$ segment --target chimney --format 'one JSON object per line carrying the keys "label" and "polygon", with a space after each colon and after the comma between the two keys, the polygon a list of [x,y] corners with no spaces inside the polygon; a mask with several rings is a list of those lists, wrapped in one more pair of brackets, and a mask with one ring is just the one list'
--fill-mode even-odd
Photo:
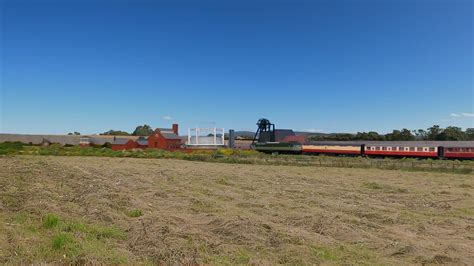
{"label": "chimney", "polygon": [[177,135],[179,135],[178,132],[178,124],[173,124],[172,127],[173,132]]}

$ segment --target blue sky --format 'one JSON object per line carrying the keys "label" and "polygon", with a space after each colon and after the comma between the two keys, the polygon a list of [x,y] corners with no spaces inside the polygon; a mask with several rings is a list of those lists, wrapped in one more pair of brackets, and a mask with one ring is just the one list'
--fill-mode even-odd
{"label": "blue sky", "polygon": [[183,135],[187,127],[214,125],[239,130],[255,130],[255,122],[262,117],[268,118],[279,127],[327,132],[388,131],[401,128],[426,128],[434,124],[474,127],[474,104],[473,1],[386,0],[382,1],[137,1],[24,1],[2,0],[0,4],[1,54],[0,133],[65,133],[73,131],[90,134],[113,129],[131,131],[140,124],[162,127],[178,121]]}

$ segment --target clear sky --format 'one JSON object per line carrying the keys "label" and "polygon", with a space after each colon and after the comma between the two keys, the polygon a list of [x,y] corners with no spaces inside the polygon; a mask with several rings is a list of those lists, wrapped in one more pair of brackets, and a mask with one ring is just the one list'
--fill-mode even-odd
{"label": "clear sky", "polygon": [[327,132],[387,131],[403,128],[426,128],[434,124],[474,127],[474,86],[473,19],[474,1],[447,0],[317,1],[101,1],[28,1],[0,0],[1,99],[0,133],[65,133],[75,131],[88,134],[103,132],[110,129],[132,131],[137,125],[146,123],[154,127],[163,127],[178,121],[183,135],[187,127],[214,125],[239,130],[255,130],[257,119],[267,117],[279,127]]}

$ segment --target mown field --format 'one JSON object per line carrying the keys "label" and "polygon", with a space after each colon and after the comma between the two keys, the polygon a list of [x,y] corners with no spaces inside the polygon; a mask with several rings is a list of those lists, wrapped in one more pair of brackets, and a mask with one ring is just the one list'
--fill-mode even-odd
{"label": "mown field", "polygon": [[474,181],[472,175],[446,173],[328,167],[261,165],[203,162],[169,159],[157,159],[18,155],[0,157],[0,263],[135,263],[242,264],[365,264],[369,265],[450,263],[468,265],[474,261]]}

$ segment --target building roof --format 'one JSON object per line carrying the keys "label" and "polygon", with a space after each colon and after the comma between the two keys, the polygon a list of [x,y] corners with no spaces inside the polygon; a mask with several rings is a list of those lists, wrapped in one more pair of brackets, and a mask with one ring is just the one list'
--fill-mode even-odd
{"label": "building roof", "polygon": [[181,139],[178,135],[173,132],[169,133],[170,132],[165,132],[161,131],[160,134],[161,132],[161,136],[162,134],[164,138],[168,139],[177,140],[181,140]]}
{"label": "building roof", "polygon": [[111,144],[116,145],[123,145],[127,143],[127,142],[131,140],[127,138],[117,138],[111,142]]}
{"label": "building roof", "polygon": [[174,129],[166,128],[157,128],[156,127],[155,132],[159,132],[165,139],[176,140],[181,140],[181,138],[172,130]]}
{"label": "building roof", "polygon": [[146,139],[141,139],[137,140],[137,143],[142,146],[144,146],[148,145],[148,140]]}
{"label": "building roof", "polygon": [[156,130],[158,130],[163,133],[174,133],[173,129],[171,128],[156,128]]}

